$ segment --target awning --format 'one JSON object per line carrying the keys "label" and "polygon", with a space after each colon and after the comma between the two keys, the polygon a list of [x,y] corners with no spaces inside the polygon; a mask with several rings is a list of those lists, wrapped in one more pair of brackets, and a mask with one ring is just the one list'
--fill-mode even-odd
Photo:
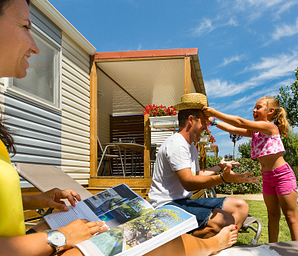
{"label": "awning", "polygon": [[190,83],[190,92],[198,92],[206,94],[198,56],[198,49],[179,49],[163,50],[141,51],[113,52],[104,52],[96,53],[94,57],[97,68],[97,83],[98,109],[112,115],[141,114],[147,105],[157,104],[158,105],[172,106],[179,102],[185,91],[185,80],[189,79]]}

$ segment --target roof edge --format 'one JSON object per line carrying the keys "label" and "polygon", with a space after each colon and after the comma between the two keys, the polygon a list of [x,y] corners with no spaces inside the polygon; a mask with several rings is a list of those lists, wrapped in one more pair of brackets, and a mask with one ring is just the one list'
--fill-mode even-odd
{"label": "roof edge", "polygon": [[156,57],[164,57],[179,56],[183,56],[198,55],[198,49],[196,48],[187,48],[185,49],[172,49],[152,50],[132,51],[107,52],[97,52],[95,53],[94,60],[105,59],[114,59],[131,58],[135,58]]}
{"label": "roof edge", "polygon": [[61,13],[47,0],[31,0],[31,2],[49,18],[66,34],[72,39],[90,55],[94,55],[96,52],[96,48],[78,31]]}

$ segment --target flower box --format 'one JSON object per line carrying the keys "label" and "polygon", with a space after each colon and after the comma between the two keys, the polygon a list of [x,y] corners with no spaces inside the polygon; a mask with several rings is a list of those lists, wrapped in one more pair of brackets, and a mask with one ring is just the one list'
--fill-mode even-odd
{"label": "flower box", "polygon": [[175,128],[179,127],[178,121],[178,117],[176,116],[157,116],[153,117],[149,117],[150,123],[150,127],[153,128]]}
{"label": "flower box", "polygon": [[200,142],[201,144],[206,145],[208,142],[209,144],[210,136],[208,135],[201,135]]}

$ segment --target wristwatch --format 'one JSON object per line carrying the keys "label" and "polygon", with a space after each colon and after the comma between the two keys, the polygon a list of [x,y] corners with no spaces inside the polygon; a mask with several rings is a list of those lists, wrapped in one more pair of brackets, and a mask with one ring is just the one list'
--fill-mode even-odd
{"label": "wristwatch", "polygon": [[57,230],[47,230],[44,232],[46,232],[48,236],[47,239],[47,243],[51,245],[55,250],[55,253],[60,251],[64,250],[66,243],[66,239],[65,235],[61,232]]}

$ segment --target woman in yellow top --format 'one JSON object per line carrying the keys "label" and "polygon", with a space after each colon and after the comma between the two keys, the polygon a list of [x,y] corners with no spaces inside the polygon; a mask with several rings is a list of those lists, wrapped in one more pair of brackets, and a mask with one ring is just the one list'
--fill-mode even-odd
{"label": "woman in yellow top", "polygon": [[[23,209],[38,209],[48,207],[53,207],[58,209],[67,211],[68,207],[59,199],[68,199],[73,206],[75,206],[75,201],[80,199],[79,195],[72,190],[64,190],[54,189],[38,195],[30,196],[21,196],[21,192],[18,174],[11,164],[8,152],[15,153],[14,143],[13,139],[8,130],[3,124],[2,120],[0,120],[0,249],[0,255],[26,256],[43,255],[50,255],[56,252],[62,248],[63,255],[81,255],[80,251],[72,246],[91,237],[96,233],[106,231],[107,228],[102,221],[94,222],[89,222],[86,220],[76,220],[54,232],[59,238],[58,242],[51,239],[51,232],[42,232],[49,228],[44,222],[34,227],[34,233],[26,235],[23,214]],[[28,7],[30,0],[0,0],[0,77],[11,77],[22,78],[26,76],[26,70],[29,66],[28,61],[32,54],[38,54],[39,50],[30,33],[31,23],[30,15]],[[170,242],[152,251],[147,255],[209,255],[232,245],[237,241],[238,232],[235,226],[231,225],[223,229],[219,234],[214,237],[204,240],[185,234]]]}

